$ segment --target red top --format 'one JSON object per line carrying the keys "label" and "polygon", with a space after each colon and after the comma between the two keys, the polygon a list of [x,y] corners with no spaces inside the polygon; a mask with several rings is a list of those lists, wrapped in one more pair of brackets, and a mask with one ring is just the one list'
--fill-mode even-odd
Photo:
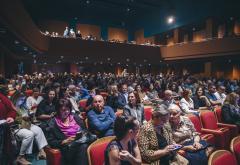
{"label": "red top", "polygon": [[7,119],[8,117],[12,117],[14,120],[16,116],[16,111],[13,104],[12,103],[7,97],[0,93],[0,120],[3,119]]}

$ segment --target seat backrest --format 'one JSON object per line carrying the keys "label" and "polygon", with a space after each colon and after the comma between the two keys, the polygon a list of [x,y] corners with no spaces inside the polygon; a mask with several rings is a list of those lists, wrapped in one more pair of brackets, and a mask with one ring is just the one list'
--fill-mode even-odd
{"label": "seat backrest", "polygon": [[103,165],[104,163],[104,153],[106,148],[109,143],[110,142],[116,137],[114,136],[110,136],[108,137],[104,137],[99,139],[94,142],[89,146],[87,151],[88,153],[88,157],[89,165]]}
{"label": "seat backrest", "polygon": [[208,161],[208,165],[237,165],[237,162],[235,156],[230,152],[226,150],[218,150],[214,152],[213,152],[210,157]]}
{"label": "seat backrest", "polygon": [[234,153],[239,164],[240,162],[240,136],[236,136],[238,137],[233,138],[230,145],[231,152]]}
{"label": "seat backrest", "polygon": [[217,119],[219,123],[222,123],[222,112],[221,107],[218,107],[214,109]]}
{"label": "seat backrest", "polygon": [[218,127],[216,118],[214,112],[210,111],[203,111],[200,113],[200,117],[202,124],[203,128],[210,129],[217,129]]}
{"label": "seat backrest", "polygon": [[201,133],[201,129],[202,127],[201,122],[198,116],[192,114],[188,114],[187,116],[191,121],[194,125],[195,128],[197,132]]}
{"label": "seat backrest", "polygon": [[86,108],[87,100],[88,99],[83,99],[79,101],[79,107],[83,108],[84,110]]}
{"label": "seat backrest", "polygon": [[145,120],[147,121],[151,120],[152,116],[152,114],[153,108],[150,106],[145,106],[144,108]]}

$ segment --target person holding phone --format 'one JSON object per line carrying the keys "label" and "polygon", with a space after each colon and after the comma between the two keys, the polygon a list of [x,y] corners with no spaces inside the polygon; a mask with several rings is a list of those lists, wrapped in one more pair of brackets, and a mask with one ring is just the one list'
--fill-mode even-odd
{"label": "person holding phone", "polygon": [[186,157],[191,165],[207,165],[208,161],[208,157],[213,150],[214,150],[213,146],[200,138],[200,133],[196,132],[196,131],[193,124],[188,117],[184,116],[181,116],[181,110],[176,106],[171,106],[169,107],[170,117],[170,123],[172,131],[172,136],[175,142],[184,146],[182,148],[186,153]]}
{"label": "person holding phone", "polygon": [[67,164],[76,165],[80,163],[80,164],[84,165],[88,165],[87,152],[88,143],[80,143],[76,145],[71,145],[77,138],[81,138],[78,134],[82,131],[86,130],[85,126],[82,120],[78,115],[71,113],[72,106],[71,102],[67,99],[61,99],[57,102],[56,107],[56,109],[57,113],[54,118],[51,119],[49,123],[49,131],[47,139],[51,147],[60,149],[63,157],[63,164]]}
{"label": "person holding phone", "polygon": [[152,120],[150,121],[146,124],[141,127],[138,139],[138,143],[143,161],[144,162],[152,164],[158,164],[165,165],[174,164],[183,165],[188,164],[188,161],[183,157],[175,152],[180,146],[176,144],[172,137],[170,127],[168,123],[169,119],[169,113],[166,105],[162,104],[162,105],[155,108],[152,114]]}
{"label": "person holding phone", "polygon": [[105,165],[141,165],[142,161],[141,162],[141,157],[137,142],[136,143],[136,138],[138,134],[140,126],[139,122],[135,117],[131,116],[120,116],[116,118],[114,126],[114,134],[116,135],[116,139],[112,140],[108,145],[105,151]]}

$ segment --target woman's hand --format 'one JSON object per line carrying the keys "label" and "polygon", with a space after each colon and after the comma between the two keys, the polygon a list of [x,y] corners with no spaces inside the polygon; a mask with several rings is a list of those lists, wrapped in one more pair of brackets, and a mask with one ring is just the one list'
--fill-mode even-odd
{"label": "woman's hand", "polygon": [[172,151],[173,151],[175,147],[173,146],[175,145],[170,145],[166,146],[163,150],[164,154],[167,155]]}
{"label": "woman's hand", "polygon": [[123,149],[120,153],[119,151],[119,158],[122,160],[131,161],[129,160],[133,157],[132,156],[128,151],[124,150]]}
{"label": "woman's hand", "polygon": [[194,145],[194,149],[195,148],[198,150],[202,148],[202,144],[201,144],[198,142],[194,142],[193,147]]}
{"label": "woman's hand", "polygon": [[62,141],[62,145],[68,144],[75,140],[75,136],[72,136]]}
{"label": "woman's hand", "polygon": [[187,145],[189,146],[184,146],[182,149],[186,151],[196,151],[197,149],[192,145]]}

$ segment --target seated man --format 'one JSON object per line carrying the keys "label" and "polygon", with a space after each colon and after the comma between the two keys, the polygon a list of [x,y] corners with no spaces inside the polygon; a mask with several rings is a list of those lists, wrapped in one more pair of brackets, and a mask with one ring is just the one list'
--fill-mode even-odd
{"label": "seated man", "polygon": [[212,84],[211,83],[208,87],[209,94],[208,92],[206,95],[206,96],[209,100],[211,104],[211,106],[221,105],[222,103],[222,101],[215,96],[216,90],[216,86]]}
{"label": "seated man", "polygon": [[104,106],[104,100],[102,96],[100,95],[95,95],[93,99],[93,109],[90,110],[87,115],[88,119],[89,127],[90,131],[95,132],[96,132],[99,137],[102,137],[109,136],[113,135],[113,128],[114,122],[116,117],[114,112],[112,108],[108,106]]}

